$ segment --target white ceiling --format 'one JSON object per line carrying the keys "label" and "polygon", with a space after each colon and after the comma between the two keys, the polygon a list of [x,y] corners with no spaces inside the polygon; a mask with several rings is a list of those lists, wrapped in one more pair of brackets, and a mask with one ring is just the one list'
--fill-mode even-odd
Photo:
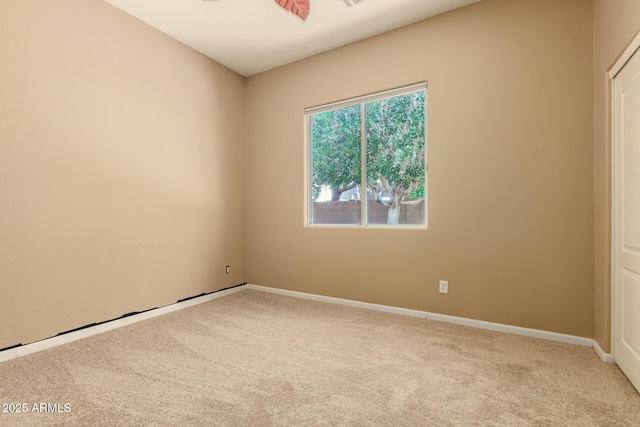
{"label": "white ceiling", "polygon": [[481,0],[367,0],[348,8],[342,0],[311,0],[310,16],[303,22],[282,9],[272,0],[104,0],[244,76],[249,76],[418,21]]}

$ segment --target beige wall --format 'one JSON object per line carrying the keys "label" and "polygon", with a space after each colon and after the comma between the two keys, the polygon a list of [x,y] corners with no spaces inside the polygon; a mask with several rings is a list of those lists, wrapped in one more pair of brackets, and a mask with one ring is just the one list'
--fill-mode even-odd
{"label": "beige wall", "polygon": [[[125,313],[173,303],[178,299],[244,282],[245,276],[243,137],[244,79],[236,74],[145,25],[100,0],[3,0],[0,9],[0,291],[0,348],[40,339],[62,331],[115,317]],[[224,264],[232,265],[232,274],[224,275]]]}
{"label": "beige wall", "polygon": [[[249,78],[247,82],[247,278],[250,283],[441,313],[589,337],[593,336],[593,202],[592,177],[593,133],[593,83],[592,2],[582,0],[487,0],[389,33]],[[427,231],[304,228],[304,169],[303,108],[426,80],[428,84],[429,229]],[[450,295],[438,294],[438,279],[449,279]]]}
{"label": "beige wall", "polygon": [[[596,299],[596,335],[604,348],[608,337],[607,288],[602,241],[606,237],[604,164],[605,140],[596,139],[595,189],[592,184],[593,104],[592,4],[581,0],[488,0],[390,33],[249,78],[243,78],[99,0],[22,1],[5,0],[0,15],[0,279],[0,347],[37,340],[62,331],[247,281],[258,284],[593,337],[593,306]],[[424,80],[428,80],[429,231],[308,229],[303,226],[304,163],[303,108]],[[604,43],[606,69],[633,36],[628,23],[633,0],[615,0],[622,6],[612,11],[596,0],[596,83],[600,77],[598,43]],[[596,288],[593,292],[593,206],[596,214]],[[437,293],[437,280],[450,280],[450,295]],[[616,29],[617,13],[626,20],[619,33],[597,36]],[[602,113],[595,122],[596,135],[604,134]],[[224,264],[232,265],[232,274],[224,275]]]}
{"label": "beige wall", "polygon": [[595,273],[595,317],[594,338],[605,351],[610,352],[611,336],[611,193],[610,165],[611,159],[610,116],[611,112],[610,83],[608,71],[640,30],[640,2],[636,0],[594,0],[594,101],[595,105],[594,136],[594,215]]}

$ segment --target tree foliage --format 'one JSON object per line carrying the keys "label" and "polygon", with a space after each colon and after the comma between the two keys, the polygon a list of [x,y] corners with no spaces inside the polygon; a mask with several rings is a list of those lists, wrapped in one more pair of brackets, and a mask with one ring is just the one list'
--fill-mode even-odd
{"label": "tree foliage", "polygon": [[322,113],[312,116],[311,122],[312,134],[312,182],[313,200],[317,199],[321,186],[329,186],[332,190],[332,200],[337,201],[341,193],[355,187],[361,180],[361,124],[360,105],[353,106]]}
{"label": "tree foliage", "polygon": [[367,152],[367,182],[370,189],[379,196],[386,193],[390,196],[390,216],[392,210],[399,209],[403,200],[424,197],[425,167],[425,129],[424,110],[425,92],[422,91],[368,103],[366,107]]}

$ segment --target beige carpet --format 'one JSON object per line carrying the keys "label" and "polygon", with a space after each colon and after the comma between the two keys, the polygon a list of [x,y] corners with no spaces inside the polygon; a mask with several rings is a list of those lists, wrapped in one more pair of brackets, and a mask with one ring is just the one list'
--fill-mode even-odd
{"label": "beige carpet", "polygon": [[228,425],[247,426],[280,425],[313,426],[640,426],[640,396],[616,367],[600,361],[591,349],[406,317],[246,290],[216,300],[62,346],[0,364],[0,403],[26,403],[31,412],[34,403],[58,404],[59,413],[0,413],[0,426],[80,425],[87,426],[165,425],[172,426]]}

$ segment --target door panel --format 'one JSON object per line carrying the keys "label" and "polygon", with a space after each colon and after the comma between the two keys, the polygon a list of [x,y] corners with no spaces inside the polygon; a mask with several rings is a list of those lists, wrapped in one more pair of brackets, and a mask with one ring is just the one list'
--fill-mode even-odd
{"label": "door panel", "polygon": [[625,250],[640,252],[640,142],[640,96],[640,74],[636,73],[632,78],[621,95],[621,117],[623,121],[621,125],[622,137],[623,178],[622,183],[624,188],[623,199],[623,231]]}
{"label": "door panel", "polygon": [[622,273],[621,282],[622,321],[621,324],[621,344],[625,347],[625,351],[631,352],[635,358],[640,358],[640,327],[633,327],[640,324],[640,311],[635,307],[634,302],[640,300],[640,276],[623,269]]}

